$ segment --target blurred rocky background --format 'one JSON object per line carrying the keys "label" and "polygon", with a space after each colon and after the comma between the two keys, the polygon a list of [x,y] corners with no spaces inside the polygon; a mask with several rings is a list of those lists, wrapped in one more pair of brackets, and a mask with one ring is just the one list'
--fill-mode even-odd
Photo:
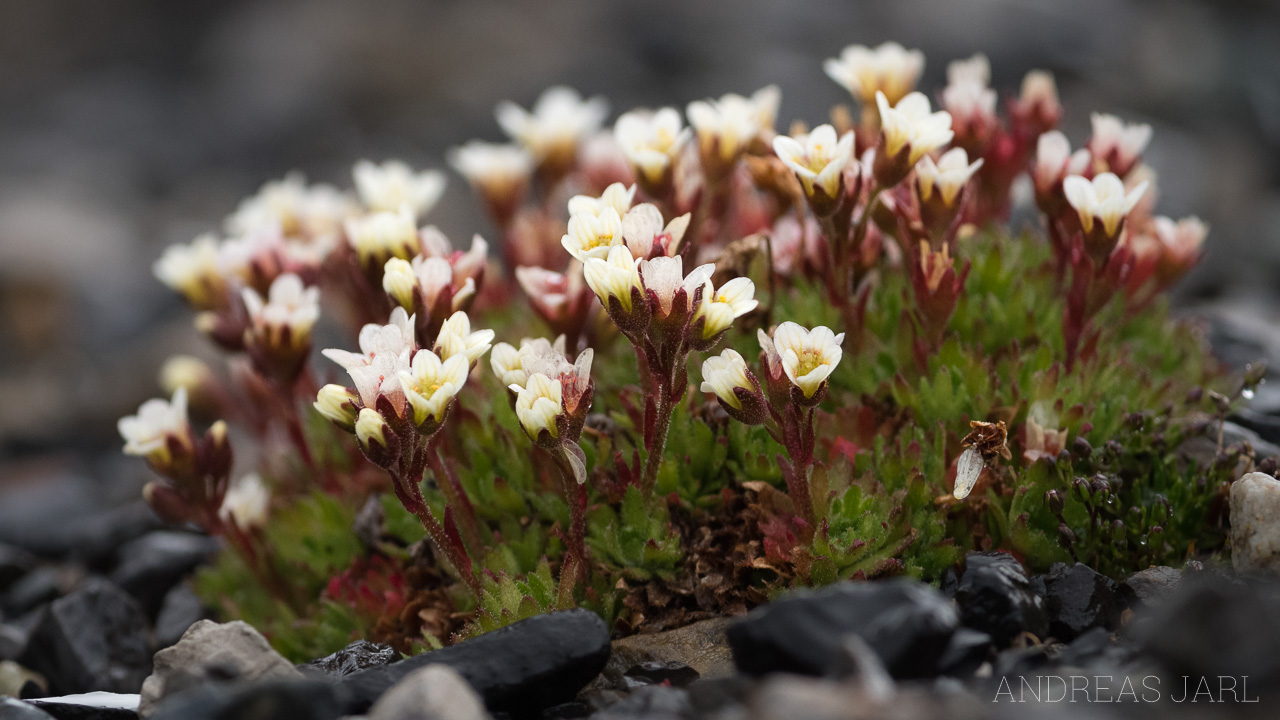
{"label": "blurred rocky background", "polygon": [[[111,487],[135,488],[146,472],[140,463],[119,459],[115,420],[157,392],[155,374],[166,355],[203,349],[184,307],[151,276],[150,265],[165,246],[213,229],[244,195],[296,168],[313,179],[346,185],[355,159],[399,157],[416,166],[443,166],[444,149],[473,137],[500,138],[491,107],[508,98],[527,105],[548,85],[561,83],[610,98],[615,114],[632,106],[670,104],[777,83],[783,87],[780,127],[799,117],[816,124],[847,93],[822,75],[821,62],[848,44],[898,40],[927,54],[924,90],[938,90],[948,62],[981,51],[991,57],[995,87],[1013,93],[1029,68],[1054,70],[1068,111],[1064,127],[1075,145],[1086,139],[1091,109],[1156,126],[1147,160],[1160,172],[1160,212],[1174,216],[1199,214],[1211,227],[1207,261],[1182,287],[1180,302],[1215,317],[1215,332],[1235,342],[1233,361],[1280,351],[1273,317],[1280,270],[1280,6],[1271,1],[1107,0],[899,0],[893,3],[656,0],[647,2],[458,0],[280,1],[220,0],[6,0],[0,7],[0,488],[0,524],[11,521],[31,481],[52,476],[122,479]],[[448,193],[429,219],[454,238],[489,229],[462,181],[453,175]],[[90,483],[68,483],[46,503],[97,503]]]}

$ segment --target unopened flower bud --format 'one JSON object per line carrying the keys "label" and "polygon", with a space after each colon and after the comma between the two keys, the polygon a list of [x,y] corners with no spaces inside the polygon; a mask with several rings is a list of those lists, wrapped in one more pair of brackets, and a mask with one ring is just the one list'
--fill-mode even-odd
{"label": "unopened flower bud", "polygon": [[512,385],[511,389],[517,393],[516,406],[517,417],[530,438],[541,443],[549,439],[557,438],[559,433],[557,420],[563,411],[563,393],[561,384],[540,373],[535,373],[529,377],[528,381],[524,387]]}
{"label": "unopened flower bud", "polygon": [[349,432],[353,432],[358,412],[359,396],[349,388],[335,384],[326,384],[318,393],[316,401],[313,405],[319,413],[339,427]]}
{"label": "unopened flower bud", "polygon": [[370,408],[362,408],[358,414],[354,429],[361,446],[369,453],[375,443],[385,449],[388,444],[386,434],[389,428],[386,422],[379,413]]}

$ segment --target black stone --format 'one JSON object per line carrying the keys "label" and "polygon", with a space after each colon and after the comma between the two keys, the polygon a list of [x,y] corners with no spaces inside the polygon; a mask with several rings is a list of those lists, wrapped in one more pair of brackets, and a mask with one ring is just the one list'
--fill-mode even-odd
{"label": "black stone", "polygon": [[1280,647],[1280,587],[1232,582],[1215,574],[1204,573],[1187,576],[1181,586],[1136,634],[1140,649],[1161,664],[1176,681],[1177,695],[1181,695],[1182,677],[1191,677],[1193,685],[1199,677],[1208,677],[1216,688],[1215,676],[1248,677],[1250,696],[1270,692],[1260,707],[1266,707],[1280,695]]}
{"label": "black stone", "polygon": [[535,616],[452,646],[380,667],[359,671],[337,681],[349,692],[348,714],[362,713],[386,690],[414,670],[435,663],[448,665],[462,676],[483,699],[490,711],[535,717],[542,709],[573,700],[577,692],[600,673],[609,657],[610,643],[608,628],[598,615],[586,610],[577,609]]}
{"label": "black stone", "polygon": [[843,637],[856,633],[877,653],[886,669],[895,678],[933,677],[938,671],[938,663],[959,623],[956,610],[942,594],[917,580],[897,579],[877,582],[845,582],[817,591],[800,591],[756,610],[727,629],[727,636],[738,670],[754,676],[777,671],[821,676],[838,673],[844,661]]}
{"label": "black stone", "polygon": [[149,616],[155,616],[169,591],[218,549],[218,542],[207,536],[181,532],[157,531],[127,542],[119,550],[120,563],[110,577],[112,581],[135,597]]}
{"label": "black stone", "polygon": [[41,699],[31,701],[32,705],[38,708],[56,720],[137,720],[138,716],[134,710],[115,708],[99,707],[91,704],[63,702],[56,698]]}
{"label": "black stone", "polygon": [[723,716],[731,717],[740,716],[746,712],[742,708],[749,694],[755,686],[753,679],[743,675],[733,675],[726,677],[701,679],[691,684],[687,689],[690,702],[696,717]]}
{"label": "black stone", "polygon": [[45,566],[36,569],[18,580],[5,594],[0,604],[7,615],[16,616],[27,612],[44,603],[52,601],[62,594],[65,577],[64,571],[52,566]]}
{"label": "black stone", "polygon": [[619,702],[592,715],[592,720],[683,720],[694,717],[687,690],[665,686],[653,685],[637,689]]}
{"label": "black stone", "polygon": [[154,629],[154,647],[158,650],[174,645],[191,625],[201,620],[210,618],[211,615],[201,599],[185,584],[179,584],[170,590],[165,597],[156,619]]}
{"label": "black stone", "polygon": [[1109,578],[1080,563],[1070,565],[1055,563],[1043,578],[1045,593],[1045,607],[1050,619],[1049,630],[1051,635],[1060,641],[1069,642],[1089,629],[1096,627],[1115,628],[1119,615],[1116,599],[1116,584]]}
{"label": "black stone", "polygon": [[72,593],[55,601],[44,609],[19,663],[49,679],[51,693],[72,694],[96,691],[136,693],[152,668],[145,616],[132,597],[108,581],[91,577]]}
{"label": "black stone", "polygon": [[579,720],[589,717],[592,711],[585,703],[574,701],[553,706],[544,710],[540,716],[540,720]]}
{"label": "black stone", "polygon": [[624,672],[624,678],[632,679],[645,684],[661,684],[665,682],[674,687],[683,687],[700,678],[700,674],[694,669],[682,663],[674,661],[646,661],[633,666]]}
{"label": "black stone", "polygon": [[166,698],[156,709],[150,720],[335,720],[342,716],[345,697],[341,689],[329,683],[321,681],[272,681],[259,683],[208,683]]}
{"label": "black stone", "polygon": [[28,703],[11,697],[0,696],[0,720],[54,720],[52,716]]}
{"label": "black stone", "polygon": [[334,653],[302,665],[300,669],[312,668],[334,678],[341,678],[364,669],[385,666],[398,660],[401,656],[390,646],[361,639],[354,642]]}
{"label": "black stone", "polygon": [[1146,569],[1132,575],[1123,581],[1118,588],[1121,601],[1124,605],[1134,610],[1160,607],[1164,602],[1177,588],[1182,580],[1182,572],[1175,568],[1164,566],[1154,566]]}
{"label": "black stone", "polygon": [[36,556],[21,548],[0,542],[0,593],[9,589],[13,584],[35,568],[37,564]]}
{"label": "black stone", "polygon": [[961,626],[951,638],[947,648],[939,662],[939,669],[943,674],[955,677],[970,677],[986,662],[994,658],[993,639],[988,633]]}
{"label": "black stone", "polygon": [[997,645],[1006,646],[1024,631],[1043,639],[1049,631],[1049,625],[1042,598],[1036,593],[1023,566],[1011,555],[998,552],[975,552],[967,554],[965,570],[959,581],[955,594],[963,624],[989,634]]}

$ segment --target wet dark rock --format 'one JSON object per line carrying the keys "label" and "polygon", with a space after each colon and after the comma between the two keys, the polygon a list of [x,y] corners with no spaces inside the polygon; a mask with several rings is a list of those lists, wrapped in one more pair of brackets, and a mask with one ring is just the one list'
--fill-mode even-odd
{"label": "wet dark rock", "polygon": [[991,636],[985,632],[961,626],[951,638],[946,650],[939,661],[939,669],[943,674],[955,677],[971,677],[983,663],[991,660],[994,656],[993,641]]}
{"label": "wet dark rock", "polygon": [[624,676],[630,668],[648,662],[673,663],[688,666],[702,678],[729,677],[735,670],[732,654],[725,636],[725,630],[733,620],[724,617],[705,620],[678,629],[657,633],[633,635],[613,642],[609,661],[600,677],[593,681],[590,687],[624,689],[629,685]]}
{"label": "wet dark rock", "polygon": [[47,698],[30,701],[32,705],[47,713],[56,720],[137,720],[137,714],[134,709],[137,699],[137,695],[96,692],[82,695]]}
{"label": "wet dark rock", "polygon": [[1050,665],[1049,645],[1038,645],[1025,648],[1010,648],[999,652],[993,666],[992,678],[1030,676]]}
{"label": "wet dark rock", "polygon": [[682,689],[664,686],[647,686],[636,690],[623,700],[591,716],[592,720],[683,720],[694,717],[687,691]]}
{"label": "wet dark rock", "polygon": [[5,720],[54,720],[52,716],[28,703],[11,697],[0,696],[0,719]]}
{"label": "wet dark rock", "polygon": [[50,691],[61,695],[97,691],[128,693],[136,692],[152,668],[147,634],[146,617],[131,596],[110,582],[100,578],[89,578],[75,591],[53,602],[43,610],[20,661],[25,666],[44,675],[50,681]]}
{"label": "wet dark rock", "polygon": [[87,517],[69,534],[74,538],[69,558],[94,568],[105,569],[115,561],[124,544],[164,528],[164,524],[144,501],[138,500]]}
{"label": "wet dark rock", "polygon": [[1117,670],[1133,660],[1136,655],[1136,649],[1129,644],[1119,644],[1113,641],[1112,634],[1102,627],[1096,627],[1079,636],[1061,651],[1055,659],[1057,665],[1079,668],[1085,668],[1100,674]]}
{"label": "wet dark rock", "polygon": [[421,668],[409,674],[379,698],[366,716],[367,720],[490,720],[483,701],[458,673],[446,665],[435,664]]}
{"label": "wet dark rock", "polygon": [[300,669],[312,668],[334,678],[341,678],[367,668],[385,666],[399,659],[399,654],[390,646],[361,639],[354,642],[334,653],[301,666]]}
{"label": "wet dark rock", "polygon": [[157,650],[169,647],[177,643],[185,632],[195,623],[209,618],[210,614],[203,602],[187,584],[179,584],[167,593],[161,606],[154,625],[154,646]]}
{"label": "wet dark rock", "polygon": [[894,678],[930,677],[938,673],[938,663],[960,621],[954,607],[941,593],[918,581],[897,579],[879,582],[846,582],[816,591],[801,591],[757,609],[728,628],[727,635],[738,669],[753,676],[777,671],[826,676],[837,670],[842,662],[844,637],[852,633],[861,637],[877,654]]}
{"label": "wet dark rock", "polygon": [[293,682],[302,680],[302,674],[287,660],[273,649],[262,635],[248,624],[238,621],[219,624],[206,619],[192,625],[176,644],[156,653],[154,657],[154,671],[141,686],[140,714],[146,718],[164,698],[204,684],[217,683],[228,680]]}
{"label": "wet dark rock", "polygon": [[859,693],[872,700],[883,700],[893,695],[895,691],[895,684],[874,650],[856,634],[849,634],[843,637],[842,658],[833,675],[840,677],[845,684],[857,689]]}
{"label": "wet dark rock", "polygon": [[342,715],[343,698],[340,689],[324,681],[284,681],[277,680],[257,683],[210,683],[186,690],[164,700],[150,717],[154,720],[335,720]]}
{"label": "wet dark rock", "polygon": [[1116,584],[1112,580],[1081,563],[1070,565],[1056,562],[1042,579],[1045,590],[1045,607],[1049,616],[1049,633],[1058,640],[1068,642],[1093,627],[1115,628],[1119,614],[1116,601]]}
{"label": "wet dark rock", "polygon": [[740,709],[755,684],[754,679],[743,675],[734,675],[720,678],[702,679],[691,684],[687,689],[690,702],[696,717],[730,716],[741,715]]}
{"label": "wet dark rock", "polygon": [[1179,588],[1154,615],[1151,623],[1144,625],[1137,640],[1142,651],[1161,664],[1181,687],[1181,677],[1248,676],[1250,692],[1263,692],[1280,693],[1280,630],[1280,585],[1228,582],[1215,575],[1205,573],[1188,576]]}
{"label": "wet dark rock", "polygon": [[1011,555],[998,552],[975,552],[967,554],[965,570],[956,588],[955,597],[963,624],[989,634],[997,645],[1006,646],[1024,631],[1042,638],[1048,633],[1048,618],[1045,612],[1044,601],[1035,591],[1023,566]]}
{"label": "wet dark rock", "polygon": [[13,584],[35,568],[37,564],[37,558],[31,553],[19,547],[0,542],[0,594],[9,589]]}
{"label": "wet dark rock", "polygon": [[14,624],[0,624],[0,660],[12,660],[21,656],[26,646],[31,630],[30,628],[25,627]]}
{"label": "wet dark rock", "polygon": [[6,614],[16,616],[27,612],[44,603],[54,600],[66,591],[70,590],[78,575],[54,566],[43,566],[27,574],[15,583],[3,597],[3,601],[0,605]]}
{"label": "wet dark rock", "polygon": [[633,666],[624,672],[624,677],[638,682],[642,684],[661,684],[666,683],[674,687],[683,687],[700,678],[699,672],[682,663],[671,661],[646,661]]}
{"label": "wet dark rock", "polygon": [[1176,591],[1182,581],[1182,572],[1178,569],[1166,566],[1155,566],[1135,573],[1123,581],[1118,588],[1120,598],[1124,605],[1135,610],[1142,608],[1157,608],[1162,606],[1168,597]]}
{"label": "wet dark rock", "polygon": [[545,709],[539,717],[539,720],[580,720],[584,718],[588,718],[592,713],[591,708],[583,702],[574,701],[553,706]]}
{"label": "wet dark rock", "polygon": [[74,532],[69,532],[86,518],[101,512],[98,498],[100,490],[91,479],[65,473],[34,484],[6,490],[0,497],[0,541],[46,557],[63,557],[74,548]]}
{"label": "wet dark rock", "polygon": [[377,668],[372,668],[353,673],[338,682],[350,692],[349,714],[362,712],[387,690],[413,671],[431,664],[445,664],[456,670],[484,700],[491,712],[512,712],[525,715],[574,699],[576,693],[601,671],[609,657],[609,632],[603,621],[591,611],[578,609],[535,616],[455,645]]}
{"label": "wet dark rock", "polygon": [[218,549],[218,542],[207,536],[181,532],[157,531],[127,542],[119,550],[119,564],[110,577],[115,583],[138,599],[148,615],[153,616],[158,612],[167,592]]}

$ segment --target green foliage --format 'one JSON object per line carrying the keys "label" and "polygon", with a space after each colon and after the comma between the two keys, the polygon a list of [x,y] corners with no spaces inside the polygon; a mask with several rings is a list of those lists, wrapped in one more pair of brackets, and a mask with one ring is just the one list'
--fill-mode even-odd
{"label": "green foliage", "polygon": [[605,505],[597,505],[588,513],[588,545],[597,559],[603,561],[626,577],[642,580],[654,578],[672,579],[683,554],[680,536],[671,525],[665,505],[659,497],[647,501],[634,485],[627,490],[620,507],[615,509]]}
{"label": "green foliage", "polygon": [[494,577],[486,578],[480,600],[475,628],[475,633],[487,632],[523,619],[555,609],[556,584],[552,577],[549,564],[544,558],[533,571],[520,580],[504,572]]}

